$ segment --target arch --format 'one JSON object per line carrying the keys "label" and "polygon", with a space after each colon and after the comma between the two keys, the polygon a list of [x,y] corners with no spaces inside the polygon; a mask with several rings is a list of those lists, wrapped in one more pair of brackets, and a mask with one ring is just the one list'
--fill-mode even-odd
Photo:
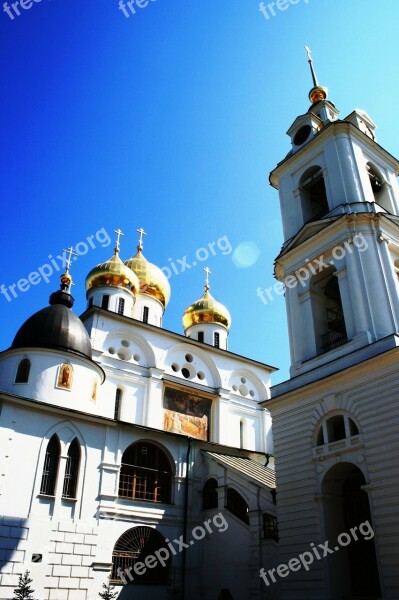
{"label": "arch", "polygon": [[[215,364],[205,351],[200,348],[189,346],[188,344],[180,343],[169,348],[164,354],[162,358],[162,363],[166,371],[175,376],[180,371],[182,367],[188,368],[191,373],[192,379],[201,372],[206,376],[200,380],[202,385],[206,385],[213,388],[217,388],[222,387],[220,374]],[[192,354],[193,360],[188,365],[185,357]]]}
{"label": "arch", "polygon": [[217,493],[218,483],[215,478],[209,478],[205,483],[203,487],[202,494],[202,509],[205,510],[216,508],[218,508],[218,491]]}
{"label": "arch", "polygon": [[75,437],[69,446],[64,476],[62,496],[65,499],[76,499],[81,459],[81,448],[78,439]]}
{"label": "arch", "polygon": [[112,556],[112,570],[111,579],[113,584],[119,585],[126,583],[137,585],[169,585],[170,581],[170,574],[171,560],[170,556],[162,562],[158,561],[152,568],[140,569],[135,570],[136,563],[144,563],[146,558],[150,556],[154,556],[157,551],[167,545],[164,537],[158,530],[145,526],[138,526],[130,529],[121,535],[115,544]]}
{"label": "arch", "polygon": [[339,544],[339,552],[334,552],[327,560],[329,578],[332,597],[380,597],[380,587],[374,540],[374,533],[371,526],[371,515],[368,494],[362,489],[366,482],[363,472],[355,465],[349,462],[342,462],[335,465],[328,470],[322,482],[323,505],[326,539],[332,540],[333,545],[336,539]]}
{"label": "arch", "polygon": [[239,369],[232,372],[228,380],[227,387],[231,389],[235,393],[245,397],[253,398],[255,400],[263,400],[267,394],[265,387],[260,378],[254,373],[246,369]]}
{"label": "arch", "polygon": [[326,352],[345,344],[348,340],[347,333],[342,302],[338,278],[334,267],[329,267],[328,269],[324,269],[312,277],[310,283],[311,300],[314,323],[315,338],[317,355]]}
{"label": "arch", "polygon": [[392,214],[392,204],[387,183],[384,177],[374,164],[367,162],[366,167],[372,191],[374,197],[374,201],[386,211]]}
{"label": "arch", "polygon": [[314,165],[306,170],[301,177],[299,181],[299,187],[304,224],[312,220],[317,220],[329,212],[329,208],[325,183],[322,168],[318,165]]}
{"label": "arch", "polygon": [[[154,352],[148,341],[138,334],[129,332],[121,329],[121,330],[112,331],[106,336],[103,347],[104,352],[117,355],[120,349],[130,357],[126,360],[133,360],[144,367],[156,366],[156,360]],[[122,342],[128,343],[134,346],[127,348],[123,346]],[[139,360],[136,360],[135,354],[139,354]],[[113,352],[109,352],[112,347]]]}
{"label": "arch", "polygon": [[246,501],[241,494],[231,487],[228,487],[226,497],[226,508],[233,514],[242,521],[247,524],[249,524],[249,507]]}
{"label": "arch", "polygon": [[314,445],[319,446],[332,443],[359,435],[360,433],[359,427],[356,422],[353,416],[343,411],[333,411],[333,413],[329,412],[318,424],[314,431]]}
{"label": "arch", "polygon": [[171,498],[174,469],[169,458],[164,450],[159,446],[146,440],[142,440],[131,444],[124,452],[122,456],[118,493],[119,497],[134,500],[144,500],[152,502],[171,503]]}
{"label": "arch", "polygon": [[31,364],[30,360],[27,358],[23,358],[19,363],[18,365],[14,383],[20,384],[23,383],[28,383],[29,379]]}
{"label": "arch", "polygon": [[61,451],[61,445],[57,434],[53,434],[47,445],[41,479],[40,488],[40,494],[48,496],[55,496],[56,486],[59,466]]}

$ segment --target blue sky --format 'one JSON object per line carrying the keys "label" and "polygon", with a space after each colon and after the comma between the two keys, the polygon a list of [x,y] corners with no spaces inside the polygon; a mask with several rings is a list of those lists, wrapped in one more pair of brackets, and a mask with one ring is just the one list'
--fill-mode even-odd
{"label": "blue sky", "polygon": [[[113,229],[120,227],[126,233],[120,246],[123,260],[134,254],[139,226],[147,231],[144,254],[159,266],[170,266],[171,259],[179,272],[171,275],[172,296],[164,318],[164,327],[182,333],[181,316],[186,307],[202,294],[204,265],[211,268],[212,294],[229,307],[233,320],[230,337],[230,350],[281,368],[273,378],[274,384],[288,377],[289,355],[284,299],[280,296],[265,306],[256,294],[256,288],[273,286],[273,261],[283,242],[277,193],[268,184],[268,174],[289,150],[289,138],[284,134],[297,115],[306,112],[311,81],[303,45],[311,46],[320,82],[330,88],[330,98],[345,117],[356,107],[364,108],[378,125],[377,140],[393,154],[399,154],[397,107],[397,75],[399,4],[396,0],[300,0],[266,19],[255,0],[153,0],[126,19],[116,0],[42,0],[12,19],[0,9],[1,77],[1,197],[2,201],[0,283],[8,288],[60,254],[62,249],[103,231],[114,238]],[[9,301],[0,294],[0,348],[8,348],[19,326],[34,312],[47,305],[49,294],[59,287],[56,271],[48,283],[41,281]],[[75,310],[79,315],[85,308],[84,278],[90,269],[113,254],[106,235],[98,234],[88,251],[73,264]],[[181,271],[179,260],[194,266]]]}

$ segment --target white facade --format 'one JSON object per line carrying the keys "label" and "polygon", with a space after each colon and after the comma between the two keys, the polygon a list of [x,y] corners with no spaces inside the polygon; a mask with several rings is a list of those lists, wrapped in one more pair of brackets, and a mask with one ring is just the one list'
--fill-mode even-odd
{"label": "white facade", "polygon": [[[0,507],[0,557],[1,565],[0,598],[9,599],[21,573],[29,569],[36,598],[43,600],[94,600],[111,571],[115,577],[116,565],[126,565],[126,552],[119,552],[118,543],[129,538],[132,545],[156,538],[159,546],[142,546],[140,550],[146,558],[161,548],[168,548],[172,563],[164,568],[158,561],[155,579],[140,585],[141,572],[134,573],[134,584],[122,585],[130,579],[122,567],[118,588],[120,599],[215,598],[269,598],[276,598],[277,588],[269,592],[262,587],[258,574],[259,562],[277,559],[277,541],[264,526],[265,515],[272,525],[275,519],[274,473],[269,455],[273,452],[270,413],[258,404],[270,397],[269,382],[273,368],[192,339],[163,330],[158,323],[146,323],[118,312],[118,302],[101,309],[101,294],[108,292],[113,299],[130,292],[113,287],[93,287],[88,294],[94,301],[81,318],[90,337],[93,359],[71,350],[31,346],[12,348],[0,354],[0,462],[1,484]],[[132,554],[129,565],[139,565],[138,556]],[[191,542],[184,551],[179,540]],[[213,489],[206,493],[205,483]]]}

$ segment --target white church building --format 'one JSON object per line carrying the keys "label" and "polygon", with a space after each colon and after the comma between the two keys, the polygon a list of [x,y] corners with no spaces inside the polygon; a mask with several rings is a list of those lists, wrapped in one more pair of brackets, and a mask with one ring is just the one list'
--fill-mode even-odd
{"label": "white church building", "polygon": [[[272,388],[272,398],[263,403],[272,413],[275,450],[281,563],[289,566],[274,578],[282,584],[282,597],[288,600],[399,599],[399,288],[399,190],[397,180],[399,162],[376,142],[374,123],[364,111],[356,109],[343,119],[318,82],[309,54],[314,86],[309,93],[311,105],[307,112],[296,119],[288,131],[292,149],[270,174],[270,181],[279,193],[285,241],[275,263],[275,276],[284,285],[291,355],[290,379]],[[304,552],[308,553],[299,569],[295,559]],[[266,569],[263,575],[269,587],[271,574]]]}
{"label": "white church building", "polygon": [[228,310],[211,296],[207,268],[204,294],[185,311],[183,318],[185,336],[162,329],[162,318],[170,296],[170,285],[162,270],[143,257],[142,229],[136,255],[124,263],[119,256],[120,229],[113,257],[91,270],[86,279],[87,309],[79,319],[72,310],[70,263],[61,280],[61,289],[50,296],[50,305],[28,318],[18,331],[10,348],[0,353],[0,566],[0,599],[11,599],[20,574],[29,569],[38,600],[95,600],[109,575],[121,599],[232,600],[274,598],[278,590],[267,590],[259,577],[259,564],[276,562],[278,553],[275,486],[270,412],[259,404],[270,397],[270,376],[274,368],[229,352],[227,346],[231,318]]}

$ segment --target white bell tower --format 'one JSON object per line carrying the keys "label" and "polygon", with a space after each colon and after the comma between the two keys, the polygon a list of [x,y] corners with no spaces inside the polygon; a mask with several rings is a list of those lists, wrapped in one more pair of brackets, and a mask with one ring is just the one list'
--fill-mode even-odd
{"label": "white bell tower", "polygon": [[327,99],[328,90],[318,84],[309,49],[307,50],[314,85],[309,94],[311,105],[306,114],[299,116],[288,130],[292,146],[290,152],[271,173],[270,182],[279,192],[285,242],[275,262],[275,276],[284,284],[289,328],[291,359],[291,376],[295,377],[374,343],[399,330],[399,190],[396,178],[399,171],[399,162],[376,142],[375,125],[365,112],[357,109],[343,119],[332,102]]}

